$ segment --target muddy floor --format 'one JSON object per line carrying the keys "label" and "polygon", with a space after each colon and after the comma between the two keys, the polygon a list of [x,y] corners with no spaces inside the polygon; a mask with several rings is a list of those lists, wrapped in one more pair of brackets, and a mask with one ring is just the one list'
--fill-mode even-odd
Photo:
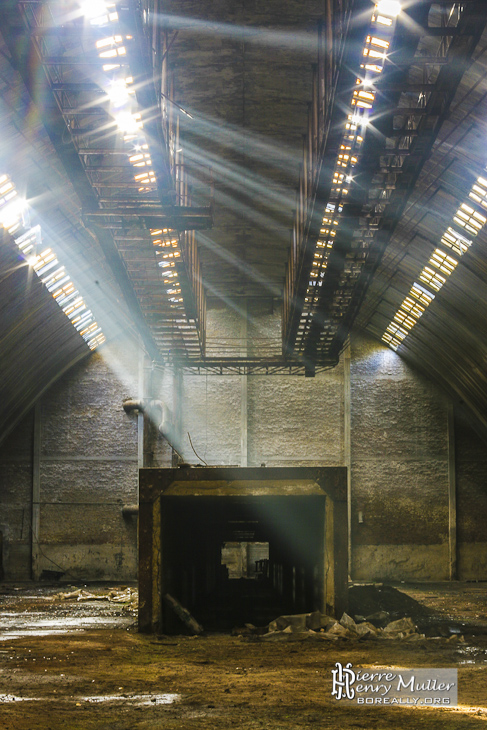
{"label": "muddy floor", "polygon": [[[426,638],[420,641],[339,640],[332,642],[298,635],[266,640],[253,636],[242,637],[214,634],[194,638],[189,636],[149,636],[136,633],[134,606],[100,601],[60,600],[59,587],[7,586],[0,584],[0,729],[5,730],[62,730],[202,729],[239,728],[243,729],[302,730],[311,728],[452,729],[487,726],[487,584],[396,585],[430,610],[428,622],[463,627],[466,642],[449,638]],[[368,707],[343,704],[331,696],[334,663],[352,662],[353,667],[419,668],[424,667],[453,668],[458,669],[459,699],[457,708],[403,707]],[[102,593],[107,588],[99,586],[91,591]]]}

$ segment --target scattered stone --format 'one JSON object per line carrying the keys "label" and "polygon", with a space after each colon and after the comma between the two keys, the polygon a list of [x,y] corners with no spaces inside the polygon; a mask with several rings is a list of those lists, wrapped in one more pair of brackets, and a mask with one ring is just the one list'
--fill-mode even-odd
{"label": "scattered stone", "polygon": [[313,631],[319,631],[321,628],[321,621],[322,615],[318,610],[307,615],[306,622],[307,628]]}
{"label": "scattered stone", "polygon": [[369,638],[376,637],[378,633],[378,629],[370,622],[365,621],[356,625],[356,631],[359,637],[364,638]]}
{"label": "scattered stone", "polygon": [[281,631],[289,625],[288,617],[284,616],[281,616],[269,623],[269,632]]}
{"label": "scattered stone", "polygon": [[357,633],[357,627],[355,622],[348,614],[344,613],[339,623],[344,627],[350,631]]}
{"label": "scattered stone", "polygon": [[261,637],[263,640],[270,641],[302,641],[308,639],[311,633],[315,637],[319,635],[314,632],[308,630],[302,631],[293,631],[291,625],[285,629],[281,631],[275,631],[269,632]]}
{"label": "scattered stone", "polygon": [[426,638],[425,634],[421,634],[415,632],[411,634],[407,636],[406,636],[404,640],[408,642],[414,642],[422,640]]}
{"label": "scattered stone", "polygon": [[193,634],[198,635],[203,632],[203,628],[185,607],[182,606],[179,601],[168,593],[166,593],[163,598],[168,605],[185,624]]}
{"label": "scattered stone", "polygon": [[320,624],[321,628],[321,630],[325,630],[325,631],[329,628],[336,622],[336,618],[333,617],[326,614],[321,614]]}
{"label": "scattered stone", "polygon": [[55,598],[63,600],[92,601],[106,601],[127,604],[131,607],[137,607],[138,599],[138,590],[125,587],[122,589],[112,589],[108,591],[93,593],[83,589],[78,589],[74,591],[56,594]]}
{"label": "scattered stone", "polygon": [[417,627],[414,622],[411,618],[407,617],[389,623],[384,627],[383,632],[385,634],[397,634],[401,633],[405,635],[415,632]]}
{"label": "scattered stone", "polygon": [[[292,626],[294,632],[310,630],[319,631],[322,626],[322,614],[318,611],[315,612],[302,614],[288,615],[281,616],[269,623],[269,631],[282,631],[289,626]],[[332,619],[333,623],[336,619]]]}
{"label": "scattered stone", "polygon": [[448,642],[455,643],[465,643],[465,639],[463,635],[453,634],[448,638]]}
{"label": "scattered stone", "polygon": [[[282,640],[286,638],[301,640],[307,638],[320,640],[337,641],[341,639],[358,640],[371,639],[400,640],[415,642],[426,639],[425,634],[420,632],[414,620],[409,616],[404,616],[391,621],[391,613],[382,609],[365,617],[361,612],[354,613],[354,619],[349,613],[344,613],[340,620],[318,611],[304,614],[286,615],[281,616],[268,624],[268,633],[263,633],[267,629],[257,629],[251,624],[245,624],[249,633],[259,632],[263,638],[270,640]],[[465,640],[457,634],[451,636],[448,630],[448,640],[452,642]],[[379,584],[371,587],[377,591],[387,591],[390,587]],[[392,590],[394,595],[404,596],[398,591]],[[438,633],[443,633],[441,623],[438,629]],[[359,586],[365,588],[370,590],[370,586]],[[432,634],[436,628],[430,628]]]}
{"label": "scattered stone", "polygon": [[338,637],[347,638],[356,638],[356,632],[355,634],[347,628],[337,621],[336,621],[334,625],[330,627],[326,633],[329,635],[334,635]]}
{"label": "scattered stone", "polygon": [[387,584],[376,583],[374,584],[355,584],[350,587],[348,593],[348,613],[352,616],[359,615],[368,617],[382,611],[387,612],[390,617],[388,621],[411,615],[415,620],[431,615],[429,609],[408,595]]}
{"label": "scattered stone", "polygon": [[390,621],[390,614],[385,611],[379,611],[366,617],[366,621],[371,623],[378,628],[382,628],[386,626]]}

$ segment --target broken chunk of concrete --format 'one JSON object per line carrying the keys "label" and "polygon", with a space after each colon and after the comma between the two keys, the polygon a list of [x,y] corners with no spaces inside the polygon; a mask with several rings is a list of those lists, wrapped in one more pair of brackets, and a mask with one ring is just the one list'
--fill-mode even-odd
{"label": "broken chunk of concrete", "polygon": [[319,611],[301,614],[287,615],[281,616],[269,623],[269,631],[282,631],[289,626],[292,626],[293,632],[301,631],[305,631],[309,629],[317,631],[322,627],[321,620],[321,615]]}
{"label": "broken chunk of concrete", "polygon": [[414,642],[419,641],[425,639],[425,634],[420,634],[416,632],[413,633],[406,636],[404,640],[410,642]]}
{"label": "broken chunk of concrete", "polygon": [[371,638],[375,638],[378,633],[378,629],[370,622],[365,621],[356,625],[356,632],[358,636],[364,638],[368,637]]}
{"label": "broken chunk of concrete", "polygon": [[164,596],[165,602],[170,606],[179,618],[183,621],[193,634],[197,635],[203,633],[203,628],[190,613],[187,609],[182,606],[177,599],[176,599],[167,592]]}
{"label": "broken chunk of concrete", "polygon": [[379,611],[366,617],[366,621],[370,622],[377,627],[383,627],[389,623],[390,619],[390,614],[386,611]]}
{"label": "broken chunk of concrete", "polygon": [[385,626],[383,630],[384,634],[395,634],[402,633],[406,635],[412,633],[416,631],[416,626],[414,622],[411,618],[407,617],[389,623]]}
{"label": "broken chunk of concrete", "polygon": [[322,629],[326,630],[331,627],[335,622],[336,624],[336,618],[328,615],[326,614],[321,614],[320,624]]}
{"label": "broken chunk of concrete", "polygon": [[337,621],[326,631],[327,635],[332,635],[336,636],[340,638],[356,638],[356,634],[345,627]]}
{"label": "broken chunk of concrete", "polygon": [[314,611],[314,612],[307,614],[306,623],[307,628],[313,631],[319,631],[321,628],[321,620],[322,614],[318,611]]}
{"label": "broken chunk of concrete", "polygon": [[348,614],[344,613],[341,618],[339,623],[345,628],[355,633],[357,633],[357,626],[355,622]]}

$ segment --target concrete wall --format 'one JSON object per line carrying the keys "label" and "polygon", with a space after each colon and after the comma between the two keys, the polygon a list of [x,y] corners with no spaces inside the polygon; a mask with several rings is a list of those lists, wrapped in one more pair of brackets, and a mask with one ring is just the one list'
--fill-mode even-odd
{"label": "concrete wall", "polygon": [[[192,463],[199,462],[189,445],[188,430],[196,451],[209,464],[261,466],[282,466],[343,465],[344,453],[343,429],[344,379],[343,363],[335,368],[318,374],[315,379],[285,374],[240,376],[232,374],[222,375],[209,374],[184,376],[182,443],[185,458]],[[244,354],[255,355],[264,353],[279,356],[281,346],[280,313],[267,299],[262,302],[249,303],[247,330],[241,328],[244,311],[241,307],[232,310],[216,305],[208,310],[208,347],[213,354],[231,356]]]}
{"label": "concrete wall", "polygon": [[12,577],[21,580],[28,579],[30,575],[31,551],[32,489],[32,462],[34,413],[27,416],[7,438],[0,448],[0,530],[2,534],[3,556],[3,573],[7,579]]}
{"label": "concrete wall", "polygon": [[[400,357],[374,340],[353,336],[349,358],[344,356],[337,367],[311,378],[284,374],[251,376],[180,373],[152,368],[129,341],[108,345],[69,372],[42,399],[36,415],[40,443],[34,444],[35,418],[31,412],[0,447],[0,526],[4,547],[3,562],[7,578],[28,579],[33,564],[37,576],[43,569],[66,571],[66,578],[127,580],[136,576],[136,522],[122,517],[121,505],[137,501],[137,466],[171,466],[176,455],[154,426],[142,442],[143,418],[124,413],[122,400],[142,396],[164,400],[171,418],[171,439],[185,462],[257,466],[351,465],[352,578],[364,580],[448,579],[449,575],[449,475],[448,400],[435,386],[403,362]],[[487,579],[487,528],[482,517],[487,506],[487,459],[483,445],[464,420],[456,419],[455,438],[458,527],[458,578]],[[242,308],[209,307],[208,337],[211,354],[277,353],[280,342],[280,315],[269,300],[249,305],[247,325],[243,323]],[[32,535],[32,495],[36,488],[33,452],[39,456],[40,515],[34,510],[34,539]]]}
{"label": "concrete wall", "polygon": [[463,415],[457,414],[455,422],[456,468],[456,480],[458,505],[457,514],[458,536],[458,576],[465,580],[485,580],[487,575],[487,449],[485,444],[471,428]]}
{"label": "concrete wall", "polygon": [[449,577],[448,522],[448,475],[447,400],[430,382],[414,371],[393,352],[374,341],[355,337],[352,342],[351,365],[351,425],[352,543],[353,547],[352,576],[356,579],[397,579],[441,580]]}
{"label": "concrete wall", "polygon": [[[137,501],[137,421],[126,416],[121,405],[123,399],[133,395],[137,387],[137,356],[126,342],[117,347],[109,346],[76,366],[43,396],[38,407],[14,431],[0,451],[0,492],[1,508],[0,529],[4,528],[4,565],[6,578],[27,579],[33,574],[40,576],[43,570],[62,571],[67,579],[93,580],[98,579],[128,580],[134,577],[136,569],[136,521],[122,518],[121,504]],[[39,491],[39,517],[32,517],[32,498],[36,501],[36,483]],[[38,455],[38,478],[34,476],[34,454]]]}

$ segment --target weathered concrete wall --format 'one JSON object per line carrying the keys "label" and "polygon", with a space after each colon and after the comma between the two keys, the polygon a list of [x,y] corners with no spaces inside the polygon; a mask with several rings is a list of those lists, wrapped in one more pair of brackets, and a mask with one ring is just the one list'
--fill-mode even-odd
{"label": "weathered concrete wall", "polygon": [[433,384],[415,372],[393,352],[372,340],[354,337],[352,341],[351,366],[351,415],[352,543],[353,547],[352,574],[353,579],[405,579],[436,580],[447,579],[449,574],[448,549],[448,490],[447,401]]}
{"label": "weathered concrete wall", "polygon": [[137,502],[137,423],[126,415],[122,407],[122,400],[133,396],[137,387],[138,353],[127,341],[116,346],[109,346],[72,370],[41,401],[40,512],[40,569],[52,569],[51,560],[61,566],[69,577],[92,579],[131,579],[136,572],[136,521],[122,518],[122,504]]}
{"label": "weathered concrete wall", "polygon": [[[335,369],[307,378],[288,375],[225,375],[180,373],[143,364],[143,379],[138,351],[127,342],[107,346],[68,373],[42,399],[40,411],[40,513],[38,557],[38,570],[63,568],[68,578],[128,580],[136,576],[136,520],[122,518],[121,505],[137,501],[137,470],[142,458],[146,466],[171,466],[174,452],[154,426],[142,445],[140,416],[123,412],[122,400],[142,396],[163,400],[170,415],[172,440],[186,462],[255,466],[342,465],[351,460],[352,578],[367,580],[448,579],[450,569],[448,535],[448,401],[435,386],[404,363],[398,355],[373,340],[354,336],[351,344],[350,405],[345,397],[348,373],[344,358]],[[0,449],[0,525],[4,546],[3,562],[7,578],[27,579],[31,571],[31,544],[34,414],[29,414]],[[487,505],[487,458],[483,444],[464,421],[457,418],[455,430],[458,527],[458,576],[463,579],[487,579],[487,528],[483,519]],[[262,354],[263,350],[277,354],[280,344],[280,316],[270,300],[249,304],[247,325],[243,321],[244,307],[210,306],[208,320],[209,347],[213,355]],[[347,453],[346,408],[350,408],[351,448]]]}
{"label": "weathered concrete wall", "polygon": [[33,552],[37,557],[37,576],[44,570],[64,571],[67,579],[132,579],[136,571],[136,523],[122,518],[121,504],[137,501],[137,422],[127,417],[122,408],[122,400],[137,393],[137,356],[125,342],[116,347],[108,346],[76,366],[43,396],[38,412],[40,440],[39,452],[40,520],[31,533],[33,476],[34,412],[23,421],[0,450],[1,478],[2,523],[6,523],[4,535],[5,552],[4,559],[6,578],[26,579],[31,576]]}
{"label": "weathered concrete wall", "polygon": [[[334,466],[343,464],[343,367],[341,363],[337,368],[317,375],[315,379],[287,375],[219,375],[209,374],[184,376],[182,444],[185,459],[191,463],[199,463],[192,450],[187,435],[189,431],[196,452],[210,465],[243,465],[245,458],[247,466],[300,466],[323,465]],[[217,306],[208,309],[208,347],[214,355],[234,356],[245,353],[247,346],[249,355],[266,352],[279,355],[281,346],[280,311],[273,308],[269,300],[249,303],[247,330],[241,325],[245,310],[241,304],[230,310]],[[242,415],[242,400],[246,403],[246,414]],[[241,437],[246,436],[246,450]]]}
{"label": "weathered concrete wall", "polygon": [[487,513],[487,449],[485,444],[467,423],[464,416],[457,413],[455,419],[456,467],[457,505],[458,555],[458,579],[463,580],[487,580],[487,521],[485,517]]}
{"label": "weathered concrete wall", "polygon": [[24,580],[30,577],[32,501],[32,459],[33,437],[33,414],[29,414],[9,436],[0,449],[0,530],[2,534],[3,554],[3,564],[0,568],[7,580],[14,578]]}

